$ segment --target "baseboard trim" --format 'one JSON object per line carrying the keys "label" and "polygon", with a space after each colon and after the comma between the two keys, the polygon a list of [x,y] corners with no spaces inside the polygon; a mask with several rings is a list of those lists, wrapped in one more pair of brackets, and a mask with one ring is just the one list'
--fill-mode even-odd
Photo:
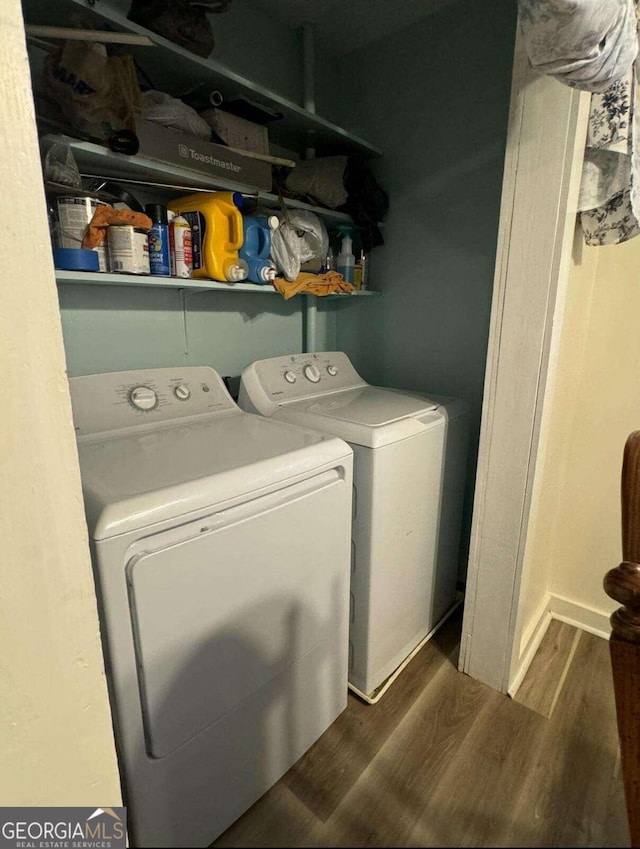
{"label": "baseboard trim", "polygon": [[518,662],[518,670],[512,677],[507,693],[510,697],[514,698],[543,639],[546,633],[552,618],[549,608],[550,600],[550,595],[546,594],[535,615],[532,619],[532,623],[521,640],[520,644],[525,645],[525,649],[520,654]]}
{"label": "baseboard trim", "polygon": [[552,619],[556,619],[584,631],[605,639],[610,640],[611,628],[608,614],[558,595],[547,593],[531,623],[521,640],[521,645],[525,646],[519,657],[517,669],[511,680],[507,693],[510,697],[514,698],[545,635]]}
{"label": "baseboard trim", "polygon": [[558,595],[550,594],[549,609],[552,617],[587,632],[608,640],[610,639],[611,629],[608,613],[580,604]]}

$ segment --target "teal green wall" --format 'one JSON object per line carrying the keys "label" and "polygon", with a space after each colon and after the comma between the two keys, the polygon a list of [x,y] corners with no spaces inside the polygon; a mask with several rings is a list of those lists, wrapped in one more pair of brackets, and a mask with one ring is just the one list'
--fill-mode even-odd
{"label": "teal green wall", "polygon": [[469,531],[490,316],[516,25],[515,4],[506,0],[458,0],[415,25],[332,63],[323,77],[324,86],[318,96],[318,108],[378,144],[386,155],[375,163],[375,172],[391,198],[384,229],[385,245],[373,251],[370,263],[371,285],[384,293],[361,309],[341,306],[337,315],[337,346],[349,354],[363,376],[373,383],[461,397],[472,405],[472,434],[468,477],[466,537]]}
{"label": "teal green wall", "polygon": [[209,15],[216,40],[216,45],[210,57],[298,104],[303,101],[303,90],[301,69],[301,32],[296,28],[289,28],[272,16],[263,13],[248,0],[232,0],[229,10],[221,15]]}
{"label": "teal green wall", "polygon": [[[62,323],[69,376],[148,367],[169,367],[179,365],[210,365],[224,375],[236,376],[253,360],[302,351],[303,339],[305,298],[297,297],[285,302],[279,295],[188,291],[172,290],[63,284],[59,288]],[[335,347],[335,316],[329,302],[318,310],[318,337],[323,347]]]}
{"label": "teal green wall", "polygon": [[409,28],[344,58],[333,66],[342,85],[330,81],[319,107],[365,132],[386,153],[374,166],[381,184],[389,191],[391,207],[383,231],[386,245],[374,251],[371,258],[372,287],[385,293],[365,310],[343,309],[338,316],[337,343],[351,354],[367,378],[379,383],[461,396],[473,404],[479,422],[489,323],[506,137],[515,26],[515,4],[501,0],[480,4],[473,0],[463,0],[449,6]]}

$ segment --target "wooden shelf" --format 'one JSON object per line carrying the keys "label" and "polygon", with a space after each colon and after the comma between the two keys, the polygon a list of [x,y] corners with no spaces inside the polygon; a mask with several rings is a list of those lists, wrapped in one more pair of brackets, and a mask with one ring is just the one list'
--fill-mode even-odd
{"label": "wooden shelf", "polygon": [[302,151],[305,147],[314,146],[319,155],[358,152],[368,157],[380,156],[382,151],[362,138],[305,109],[254,81],[239,74],[212,58],[203,58],[126,19],[126,12],[101,5],[99,9],[92,6],[85,0],[24,0],[25,21],[30,24],[57,26],[68,26],[71,16],[80,9],[93,15],[101,28],[147,36],[156,45],[162,49],[132,45],[127,48],[143,72],[159,86],[167,80],[167,70],[170,66],[171,87],[166,89],[170,95],[200,87],[222,90],[226,99],[247,98],[260,101],[282,113],[283,119],[269,123],[269,136],[273,142]]}
{"label": "wooden shelf", "polygon": [[[260,285],[244,282],[229,284],[207,279],[185,279],[179,278],[107,273],[71,271],[56,269],[56,279],[59,284],[77,284],[93,286],[121,286],[130,287],[214,291],[260,295],[275,295],[279,294],[272,284]],[[370,297],[380,295],[378,291],[364,290],[351,293],[339,293],[323,297],[321,300],[336,299],[344,300],[356,297]],[[304,295],[308,297],[316,297],[312,295]]]}

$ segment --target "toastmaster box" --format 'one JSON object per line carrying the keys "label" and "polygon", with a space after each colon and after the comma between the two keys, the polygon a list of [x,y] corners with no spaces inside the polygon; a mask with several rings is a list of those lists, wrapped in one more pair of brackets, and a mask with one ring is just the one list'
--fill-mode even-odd
{"label": "toastmaster box", "polygon": [[220,178],[264,190],[272,190],[272,173],[270,164],[230,150],[224,146],[204,141],[196,137],[165,128],[142,119],[136,119],[135,131],[140,143],[138,155],[171,165],[179,166],[213,178]]}

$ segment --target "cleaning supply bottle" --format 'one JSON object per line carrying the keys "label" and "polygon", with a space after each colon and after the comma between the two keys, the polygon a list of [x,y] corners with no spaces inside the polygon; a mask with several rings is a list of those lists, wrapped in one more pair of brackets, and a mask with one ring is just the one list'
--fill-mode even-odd
{"label": "cleaning supply bottle", "polygon": [[336,260],[336,269],[343,277],[346,282],[350,283],[354,283],[354,275],[355,257],[353,253],[351,231],[345,228],[339,228],[343,234],[341,251]]}
{"label": "cleaning supply bottle", "polygon": [[325,273],[329,271],[335,271],[336,260],[333,249],[330,243],[329,243],[325,260],[321,269],[321,273]]}
{"label": "cleaning supply bottle", "polygon": [[278,216],[272,215],[268,216],[243,216],[244,238],[243,244],[239,251],[239,257],[248,264],[248,280],[254,283],[261,284],[270,283],[276,277],[276,268],[270,257],[272,232],[276,230],[279,224]]}
{"label": "cleaning supply bottle", "polygon": [[367,262],[367,257],[363,249],[361,249],[355,264],[354,271],[354,284],[357,290],[362,290],[366,289],[367,281],[367,273],[368,269]]}
{"label": "cleaning supply bottle", "polygon": [[240,211],[243,201],[242,195],[237,192],[200,192],[178,198],[169,204],[168,208],[187,219],[191,228],[193,244],[193,278],[210,278],[224,282],[235,282],[245,280],[249,270],[246,262],[239,258],[238,252],[243,243],[243,233],[242,216]]}
{"label": "cleaning supply bottle", "polygon": [[150,272],[151,276],[171,276],[168,220],[166,207],[161,204],[152,203],[145,205],[145,211],[154,224],[148,234]]}
{"label": "cleaning supply bottle", "polygon": [[188,222],[185,218],[170,211],[167,216],[170,220],[169,227],[170,261],[171,275],[175,277],[188,278],[192,276],[193,261],[192,242],[192,232]]}

